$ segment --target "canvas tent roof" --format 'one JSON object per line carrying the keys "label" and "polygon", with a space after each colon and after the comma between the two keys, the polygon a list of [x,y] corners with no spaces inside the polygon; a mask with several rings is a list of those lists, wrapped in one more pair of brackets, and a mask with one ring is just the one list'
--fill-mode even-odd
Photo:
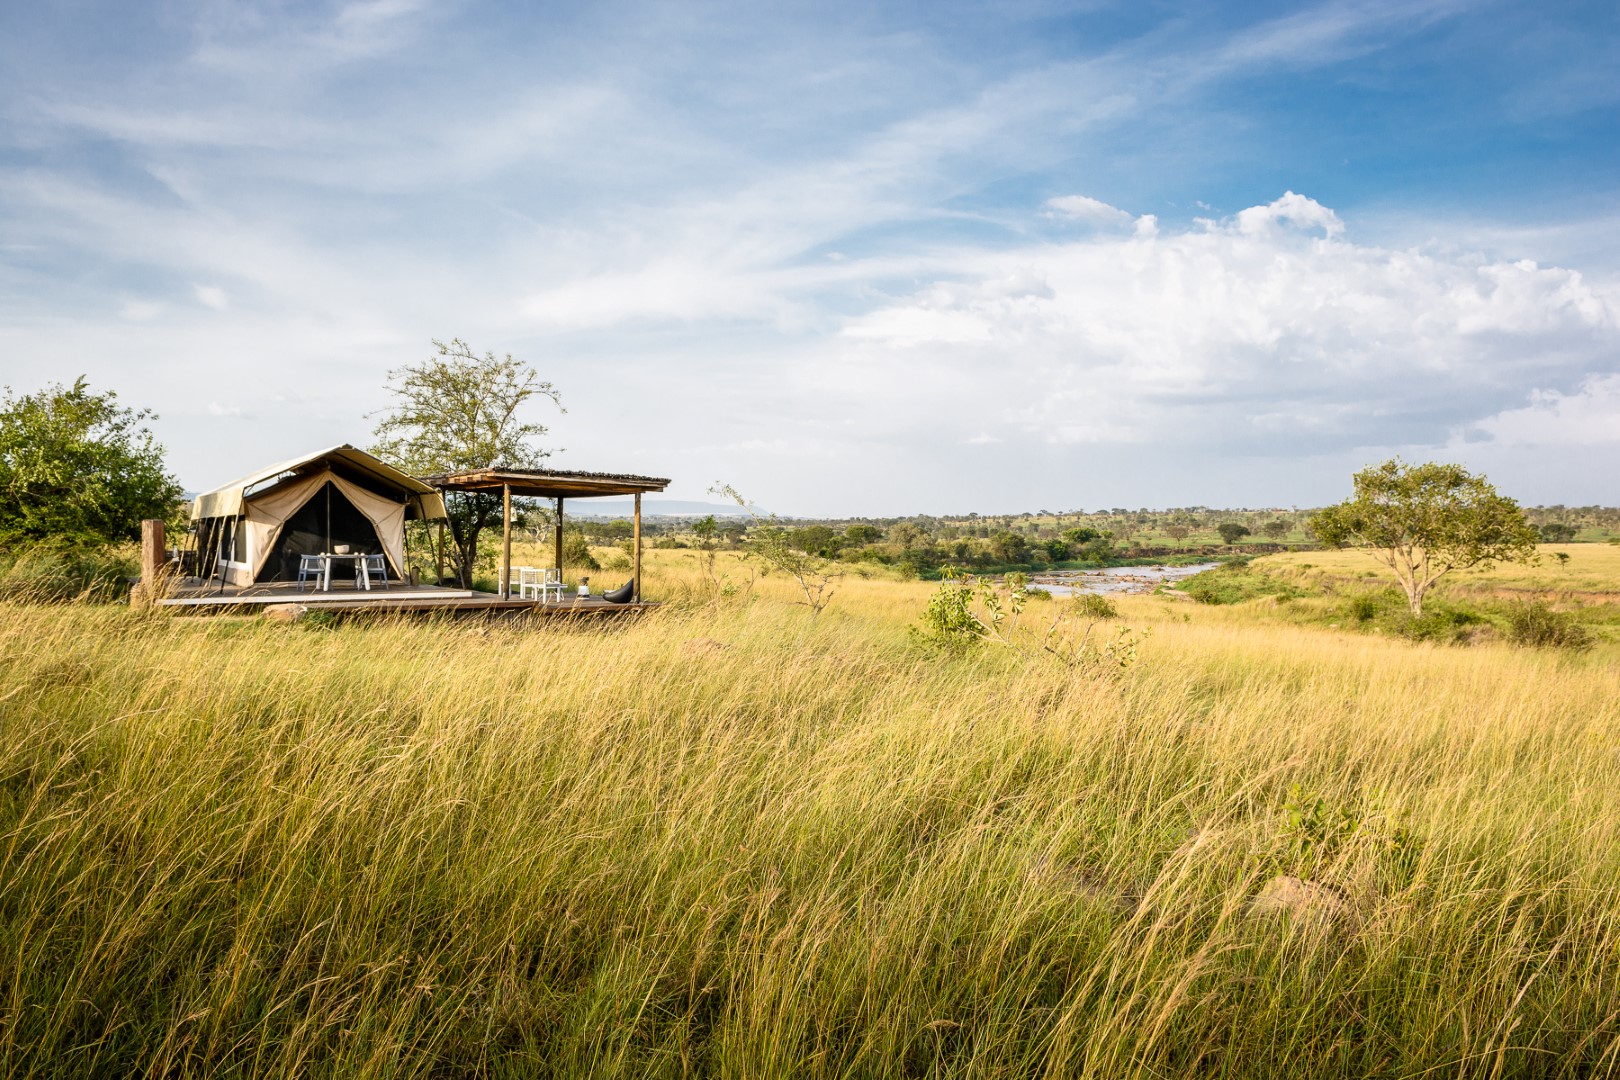
{"label": "canvas tent roof", "polygon": [[192,520],[243,516],[248,499],[296,478],[329,470],[344,478],[395,496],[406,504],[406,518],[432,520],[446,518],[443,498],[435,488],[348,444],[342,444],[265,468],[198,496],[192,504]]}

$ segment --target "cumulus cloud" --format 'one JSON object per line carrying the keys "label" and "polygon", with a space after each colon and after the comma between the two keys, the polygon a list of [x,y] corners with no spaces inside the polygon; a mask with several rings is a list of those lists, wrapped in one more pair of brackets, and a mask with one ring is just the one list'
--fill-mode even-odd
{"label": "cumulus cloud", "polygon": [[[1339,452],[1355,446],[1444,444],[1450,429],[1522,401],[1525,385],[1566,383],[1612,361],[1620,344],[1620,297],[1568,269],[1355,244],[1332,209],[1291,191],[1274,201],[1168,234],[1111,234],[990,254],[965,254],[953,280],[934,282],[848,320],[842,336],[861,345],[866,368],[894,371],[908,354],[924,354],[953,388],[948,400],[928,402],[931,413],[958,412],[960,426],[973,431],[991,401],[996,420],[1045,443],[1196,444],[1214,450],[1265,453]],[[1574,398],[1537,397],[1527,418],[1504,412],[1486,430],[1506,434],[1560,410],[1595,429],[1614,384],[1598,381]]]}
{"label": "cumulus cloud", "polygon": [[1236,230],[1248,235],[1268,235],[1285,226],[1308,229],[1319,228],[1330,238],[1340,236],[1344,231],[1344,225],[1335,212],[1308,197],[1287,190],[1283,196],[1268,204],[1245,209],[1237,214],[1234,220]]}
{"label": "cumulus cloud", "polygon": [[1503,411],[1480,421],[1474,430],[1497,443],[1513,446],[1585,446],[1620,445],[1620,373],[1590,376],[1572,393],[1538,389],[1531,393],[1528,406]]}

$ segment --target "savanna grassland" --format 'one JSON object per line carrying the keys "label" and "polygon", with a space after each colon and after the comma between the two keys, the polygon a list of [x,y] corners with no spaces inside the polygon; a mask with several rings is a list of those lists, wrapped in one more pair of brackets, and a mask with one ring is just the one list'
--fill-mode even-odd
{"label": "savanna grassland", "polygon": [[1069,665],[999,647],[939,649],[911,635],[932,584],[845,577],[828,611],[813,620],[776,575],[711,601],[690,553],[657,551],[647,592],[673,602],[639,621],[574,626],[162,617],[111,606],[0,604],[0,1072],[7,1076],[986,1076],[1591,1077],[1620,1074],[1620,646],[1604,637],[1583,651],[1432,644],[1290,620],[1274,600],[1215,606],[1157,597],[1121,598],[1121,622],[1148,632],[1133,666]]}

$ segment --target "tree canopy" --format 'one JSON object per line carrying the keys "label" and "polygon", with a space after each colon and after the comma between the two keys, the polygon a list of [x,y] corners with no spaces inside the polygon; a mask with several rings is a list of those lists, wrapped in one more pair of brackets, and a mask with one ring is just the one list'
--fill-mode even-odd
{"label": "tree canopy", "polygon": [[1538,535],[1515,500],[1500,495],[1487,480],[1456,465],[1433,463],[1409,465],[1397,458],[1364,469],[1354,475],[1354,497],[1315,513],[1310,520],[1311,531],[1326,546],[1368,548],[1394,571],[1407,596],[1412,615],[1421,615],[1424,595],[1448,572],[1495,561],[1532,561]]}
{"label": "tree canopy", "polygon": [[[531,399],[546,398],[561,410],[560,393],[529,366],[508,354],[501,358],[489,351],[480,356],[458,337],[447,344],[434,338],[435,356],[390,372],[386,389],[395,397],[376,427],[373,452],[415,475],[433,475],[484,468],[539,468],[551,451],[535,444],[549,429],[519,414]],[[478,536],[500,515],[501,498],[486,493],[448,493],[446,503],[462,586],[470,586],[477,555]]]}
{"label": "tree canopy", "polygon": [[499,359],[492,351],[477,356],[459,337],[447,344],[433,339],[437,354],[418,364],[407,365],[388,373],[387,389],[395,398],[375,428],[375,452],[415,475],[428,475],[483,468],[538,468],[552,452],[533,443],[549,431],[544,425],[519,417],[519,410],[533,398],[549,398],[561,411],[560,393],[527,365],[508,354]]}
{"label": "tree canopy", "polygon": [[83,376],[70,387],[55,383],[31,395],[15,396],[8,387],[0,407],[0,543],[15,544],[62,538],[80,542],[104,543],[139,538],[142,519],[169,517],[183,490],[164,467],[163,450],[143,423],[154,414],[118,405],[115,392],[93,392]]}

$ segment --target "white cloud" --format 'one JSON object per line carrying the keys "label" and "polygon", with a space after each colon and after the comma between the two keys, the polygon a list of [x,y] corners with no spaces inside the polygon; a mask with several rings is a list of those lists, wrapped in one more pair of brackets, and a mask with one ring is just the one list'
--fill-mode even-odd
{"label": "white cloud", "polygon": [[1270,204],[1248,208],[1238,213],[1235,218],[1236,229],[1248,235],[1264,235],[1273,233],[1282,226],[1289,225],[1302,228],[1321,228],[1327,237],[1336,238],[1344,232],[1343,224],[1335,213],[1310,198],[1289,191]]}
{"label": "white cloud", "polygon": [[[162,407],[175,467],[199,486],[318,444],[363,438],[386,371],[425,354],[427,337],[455,335],[532,360],[566,392],[571,414],[556,430],[577,466],[733,479],[788,509],[896,511],[989,499],[1012,506],[1050,477],[1164,491],[1165,462],[1193,488],[1235,474],[1292,477],[1302,455],[1439,442],[1455,429],[1508,444],[1528,430],[1600,414],[1609,383],[1525,399],[1531,387],[1573,388],[1616,369],[1616,281],[1560,268],[1613,258],[1615,229],[1571,228],[1561,245],[1511,229],[1515,214],[1493,208],[1476,242],[1422,208],[1369,244],[1365,205],[1350,223],[1304,194],[1279,198],[1188,228],[1184,183],[1208,160],[1214,201],[1235,208],[1250,115],[1221,85],[1374,49],[1454,6],[1452,0],[1356,0],[1243,26],[1241,17],[1177,26],[1028,64],[959,62],[931,35],[870,33],[870,22],[810,17],[837,32],[783,33],[785,15],[737,8],[717,41],[714,18],[665,7],[507,21],[456,4],[381,0],[300,6],[208,5],[145,66],[23,71],[0,118],[14,162],[0,171],[0,229],[19,256],[0,261],[0,324],[15,371],[84,369],[109,386],[136,373]],[[1075,193],[1102,176],[1153,213],[1136,215],[1078,192],[1037,206],[1006,204],[1021,183]],[[269,401],[289,383],[310,388],[267,425],[236,424],[235,401]],[[221,388],[219,357],[263,377]],[[500,26],[534,29],[503,54]],[[32,153],[50,145],[96,153]]]}
{"label": "white cloud", "polygon": [[1506,410],[1480,421],[1474,428],[1497,443],[1513,446],[1587,446],[1620,445],[1620,373],[1589,376],[1573,394],[1550,390],[1536,390],[1531,393],[1529,404],[1521,408]]}
{"label": "white cloud", "polygon": [[1131,225],[1134,219],[1131,214],[1094,198],[1083,195],[1071,195],[1049,199],[1045,204],[1049,216],[1082,222],[1097,227],[1123,227]]}
{"label": "white cloud", "polygon": [[216,286],[208,286],[197,284],[193,286],[193,291],[197,301],[207,307],[217,311],[225,311],[228,306],[228,297],[224,289]]}
{"label": "white cloud", "polygon": [[[1212,453],[1333,451],[1357,445],[1441,444],[1452,425],[1469,423],[1521,397],[1526,380],[1563,381],[1611,363],[1620,348],[1620,291],[1587,282],[1572,270],[1354,244],[1332,209],[1290,192],[1274,201],[1192,229],[1136,235],[1098,234],[1086,239],[993,253],[961,251],[950,280],[935,281],[848,320],[842,336],[861,345],[861,370],[912,370],[913,385],[950,385],[949,394],[912,393],[913,406],[964,428],[988,417],[1048,443],[1197,444]],[[936,375],[921,375],[905,356],[926,355]],[[1600,404],[1560,402],[1590,419]]]}

